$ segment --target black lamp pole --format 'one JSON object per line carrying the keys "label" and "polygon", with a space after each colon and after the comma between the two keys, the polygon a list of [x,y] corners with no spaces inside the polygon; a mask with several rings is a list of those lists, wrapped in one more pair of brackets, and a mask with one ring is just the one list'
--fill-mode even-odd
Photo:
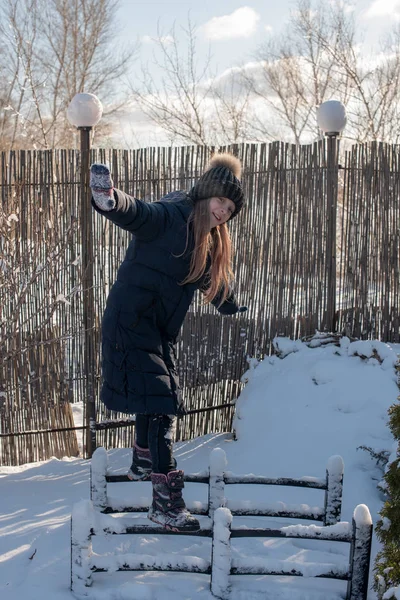
{"label": "black lamp pole", "polygon": [[327,179],[326,183],[327,213],[327,234],[326,238],[327,280],[326,284],[327,294],[327,309],[325,327],[329,332],[335,332],[337,323],[336,314],[336,245],[337,225],[336,227],[338,192],[338,181],[337,142],[339,133],[336,132],[326,133],[327,139]]}
{"label": "black lamp pole", "polygon": [[91,195],[89,184],[90,152],[90,138],[91,126],[77,127],[80,131],[81,169],[81,243],[82,249],[81,256],[82,278],[83,310],[84,342],[84,358],[85,402],[86,446],[86,457],[91,457],[96,448],[96,429],[95,386],[97,366],[94,344],[95,319],[94,302],[93,248],[93,237]]}

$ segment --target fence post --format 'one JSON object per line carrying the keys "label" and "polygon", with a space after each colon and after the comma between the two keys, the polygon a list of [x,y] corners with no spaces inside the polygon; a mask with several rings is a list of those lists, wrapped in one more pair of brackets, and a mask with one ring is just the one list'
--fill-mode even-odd
{"label": "fence post", "polygon": [[107,507],[107,484],[106,477],[108,465],[108,456],[106,450],[102,447],[100,447],[95,450],[91,460],[90,471],[90,496],[95,510],[102,511]]}
{"label": "fence post", "polygon": [[355,509],[353,517],[353,531],[350,555],[350,578],[348,582],[346,600],[367,600],[369,571],[372,537],[372,519],[367,505],[360,504]]}
{"label": "fence post", "polygon": [[84,500],[73,505],[71,519],[71,591],[80,596],[88,596],[88,592],[87,588],[92,585],[92,573],[88,563],[92,550],[91,530],[93,525],[92,522],[93,511],[91,501]]}
{"label": "fence post", "polygon": [[210,454],[209,478],[208,501],[208,515],[212,520],[215,512],[219,507],[223,507],[225,503],[224,491],[225,487],[224,478],[224,474],[227,464],[226,454],[221,448],[214,448]]}
{"label": "fence post", "polygon": [[212,555],[211,564],[211,593],[216,597],[225,600],[229,599],[229,578],[231,570],[231,554],[230,537],[231,531],[232,515],[229,509],[220,507],[215,512],[213,526]]}
{"label": "fence post", "polygon": [[332,525],[340,521],[341,516],[342,498],[343,485],[344,463],[342,457],[337,455],[331,457],[328,461],[326,473],[327,489],[325,493],[324,514],[324,526]]}

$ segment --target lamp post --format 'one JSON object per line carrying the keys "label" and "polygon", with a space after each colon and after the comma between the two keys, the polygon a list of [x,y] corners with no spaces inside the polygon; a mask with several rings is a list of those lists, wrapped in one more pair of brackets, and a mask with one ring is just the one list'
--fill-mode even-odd
{"label": "lamp post", "polygon": [[326,275],[325,286],[327,293],[327,300],[326,315],[324,324],[326,329],[333,332],[336,330],[336,229],[337,207],[338,183],[338,164],[337,160],[338,152],[338,137],[345,127],[347,119],[344,105],[340,102],[335,100],[331,100],[323,103],[317,108],[317,122],[319,127],[327,137],[327,173],[326,186],[327,212],[326,261]]}
{"label": "lamp post", "polygon": [[84,417],[86,426],[86,456],[91,457],[96,447],[95,377],[97,365],[94,344],[95,313],[94,306],[93,245],[91,194],[89,184],[90,150],[90,131],[100,121],[102,114],[102,104],[95,95],[86,93],[79,93],[74,96],[67,109],[67,117],[70,123],[80,131],[80,194],[81,224],[81,258],[83,305],[84,347],[85,406]]}

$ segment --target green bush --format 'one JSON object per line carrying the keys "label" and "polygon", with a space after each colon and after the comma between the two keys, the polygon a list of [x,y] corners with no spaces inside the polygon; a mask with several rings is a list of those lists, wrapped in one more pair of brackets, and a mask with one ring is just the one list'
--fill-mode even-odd
{"label": "green bush", "polygon": [[[381,518],[377,524],[376,530],[377,536],[382,544],[382,549],[377,555],[375,567],[375,589],[378,593],[380,600],[388,589],[393,588],[400,588],[400,450],[400,406],[398,402],[389,409],[389,427],[398,444],[396,454],[392,456],[384,477],[385,491],[387,495],[387,499],[380,513]],[[385,594],[385,600],[395,600],[395,596]],[[400,373],[400,368],[398,364],[396,372]]]}

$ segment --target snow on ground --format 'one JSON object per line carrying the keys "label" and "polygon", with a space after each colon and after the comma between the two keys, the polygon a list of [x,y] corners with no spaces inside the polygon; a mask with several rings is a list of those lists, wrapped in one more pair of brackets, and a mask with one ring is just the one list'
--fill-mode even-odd
{"label": "snow on ground", "polygon": [[[226,452],[229,471],[239,474],[250,473],[272,477],[324,477],[329,456],[342,455],[345,466],[342,521],[351,521],[356,504],[367,504],[375,525],[383,498],[376,486],[382,477],[382,470],[361,446],[368,446],[379,452],[392,450],[394,442],[387,426],[387,408],[396,401],[398,390],[394,365],[398,356],[389,346],[376,342],[358,342],[351,345],[345,337],[339,346],[313,347],[279,337],[278,345],[284,358],[269,357],[259,364],[253,360],[245,377],[248,382],[237,403],[235,426],[237,441],[229,434],[215,434],[176,444],[175,454],[180,468],[188,472],[202,471],[208,467],[210,450],[219,447]],[[14,467],[0,467],[0,597],[6,600],[70,600],[70,516],[73,503],[89,498],[89,461],[68,458]],[[160,573],[135,573],[94,574],[88,597],[98,600],[190,600],[212,600],[208,576],[200,574]],[[313,574],[322,562],[340,568],[347,564],[349,546],[345,543],[295,539],[240,538],[232,540],[233,560],[261,561],[284,561],[288,565]],[[346,582],[300,577],[253,576],[232,576],[232,600],[335,600],[345,597]],[[160,553],[210,558],[210,540],[196,537],[126,535],[94,538],[94,551],[154,556]],[[225,487],[229,502],[305,504],[323,507],[323,491],[297,488],[233,485]],[[112,484],[109,494],[127,504],[151,496],[150,484],[146,483]],[[295,521],[253,517],[234,517],[234,525],[280,527]],[[109,452],[110,468],[116,472],[125,472],[130,464],[130,450],[124,449]],[[189,504],[195,501],[207,502],[207,488],[201,484],[186,484],[185,496]],[[137,522],[146,522],[145,514],[124,516]],[[374,558],[378,548],[374,537],[372,554]],[[369,591],[369,600],[375,599],[375,592]]]}

